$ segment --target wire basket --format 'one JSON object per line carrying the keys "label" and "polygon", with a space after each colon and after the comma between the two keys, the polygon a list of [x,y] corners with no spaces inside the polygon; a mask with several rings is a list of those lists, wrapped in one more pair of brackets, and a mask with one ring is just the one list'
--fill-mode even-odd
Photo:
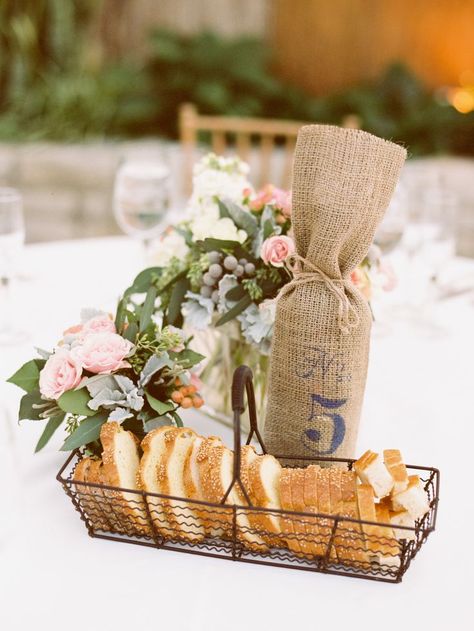
{"label": "wire basket", "polygon": [[[235,371],[232,387],[232,403],[234,414],[234,464],[232,481],[220,504],[72,480],[74,471],[81,457],[79,450],[72,452],[56,476],[87,527],[89,535],[98,538],[243,562],[290,568],[394,583],[399,582],[430,533],[435,529],[439,491],[439,471],[433,468],[407,465],[408,472],[418,474],[430,499],[430,511],[411,528],[365,521],[340,515],[267,509],[252,506],[245,487],[240,477],[240,450],[241,444],[240,417],[245,408],[244,395],[246,391],[251,426],[246,445],[256,438],[263,453],[267,453],[257,425],[251,370],[243,365]],[[289,467],[317,463],[338,464],[342,469],[351,470],[354,460],[329,458],[295,458],[277,455]],[[234,489],[239,489],[242,505],[225,503]],[[392,536],[397,530],[400,536]]]}

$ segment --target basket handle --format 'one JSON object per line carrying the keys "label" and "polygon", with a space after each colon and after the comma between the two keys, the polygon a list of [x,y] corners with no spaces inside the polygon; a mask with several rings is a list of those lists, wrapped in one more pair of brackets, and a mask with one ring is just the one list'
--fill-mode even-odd
{"label": "basket handle", "polygon": [[233,414],[234,446],[233,478],[221,502],[224,504],[235,483],[238,483],[249,506],[252,505],[247,492],[243,484],[240,476],[241,462],[241,427],[240,418],[245,409],[244,393],[246,393],[249,408],[250,430],[246,443],[247,446],[255,433],[263,453],[266,453],[265,445],[258,428],[257,422],[255,398],[253,386],[253,375],[251,370],[248,366],[242,365],[236,369],[233,376],[231,398]]}

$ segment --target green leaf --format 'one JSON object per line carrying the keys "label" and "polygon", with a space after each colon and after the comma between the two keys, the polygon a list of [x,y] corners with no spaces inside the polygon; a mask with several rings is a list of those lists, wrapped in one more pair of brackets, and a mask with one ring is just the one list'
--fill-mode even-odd
{"label": "green leaf", "polygon": [[230,217],[234,223],[238,228],[242,229],[251,237],[255,236],[258,230],[258,223],[255,217],[250,213],[246,211],[230,200],[226,200],[225,202],[218,200],[218,205],[222,216]]}
{"label": "green leaf", "polygon": [[27,392],[31,392],[39,387],[39,373],[47,361],[40,359],[35,359],[26,363],[6,381],[21,388]]}
{"label": "green leaf", "polygon": [[83,416],[92,416],[97,413],[87,405],[91,398],[86,388],[82,388],[78,390],[70,390],[63,393],[59,398],[57,402],[59,406],[63,411]]}
{"label": "green leaf", "polygon": [[162,273],[162,267],[152,267],[144,270],[140,272],[134,280],[131,286],[126,290],[125,295],[128,296],[134,293],[143,293],[147,292],[149,288],[153,283],[155,279],[159,277]]}
{"label": "green leaf", "polygon": [[129,325],[122,334],[124,338],[132,342],[134,344],[138,333],[138,326],[136,322],[133,322],[129,324]]}
{"label": "green leaf", "polygon": [[238,301],[231,309],[218,319],[215,326],[220,326],[232,320],[249,306],[253,301],[247,293],[243,298]]}
{"label": "green leaf", "polygon": [[116,314],[115,319],[115,326],[117,331],[121,332],[124,323],[126,311],[126,300],[124,295],[120,300],[117,306]]}
{"label": "green leaf", "polygon": [[144,392],[148,402],[152,408],[154,410],[161,416],[174,409],[175,405],[171,402],[163,402],[157,399],[147,392]]}
{"label": "green leaf", "polygon": [[[19,415],[19,420],[39,420],[43,417],[39,415],[52,405],[52,402],[48,402],[41,398],[40,390],[36,390],[27,393],[23,396],[20,402]],[[35,405],[42,406],[38,408],[33,406]]]}
{"label": "green leaf", "polygon": [[184,349],[183,351],[177,352],[169,351],[170,358],[180,364],[184,368],[190,368],[195,365],[201,362],[206,357],[190,349]]}
{"label": "green leaf", "polygon": [[241,244],[237,241],[229,240],[224,240],[212,238],[207,238],[202,241],[198,242],[202,245],[203,249],[207,252],[216,251],[234,251]]}
{"label": "green leaf", "polygon": [[177,281],[173,287],[170,298],[167,316],[168,323],[172,325],[176,325],[181,315],[181,307],[184,297],[190,286],[190,281],[186,278],[182,278]]}
{"label": "green leaf", "polygon": [[268,219],[264,222],[263,229],[263,238],[264,240],[268,238],[274,231],[274,226],[273,222],[269,219]]}
{"label": "green leaf", "polygon": [[35,449],[35,453],[39,452],[49,441],[52,436],[62,423],[64,419],[65,415],[64,413],[58,413],[58,414],[51,416],[48,421],[43,432],[40,437]]}
{"label": "green leaf", "polygon": [[155,302],[157,294],[157,290],[154,286],[150,286],[147,292],[145,300],[141,310],[140,317],[140,324],[139,329],[140,333],[144,332],[151,323],[152,321],[152,315],[154,311],[155,307]]}
{"label": "green leaf", "polygon": [[172,411],[171,414],[175,421],[177,427],[183,427],[183,423],[181,419],[181,418],[176,411]]}
{"label": "green leaf", "polygon": [[73,433],[65,441],[61,448],[62,451],[69,451],[75,449],[99,439],[101,427],[108,418],[109,412],[105,411],[101,411],[93,416],[83,420]]}
{"label": "green leaf", "polygon": [[225,296],[228,300],[233,301],[237,301],[244,297],[247,293],[243,285],[242,284],[238,284],[227,292]]}

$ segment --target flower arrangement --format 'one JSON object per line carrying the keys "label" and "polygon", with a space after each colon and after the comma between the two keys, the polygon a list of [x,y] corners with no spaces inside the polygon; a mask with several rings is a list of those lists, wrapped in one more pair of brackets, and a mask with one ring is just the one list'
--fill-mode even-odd
{"label": "flower arrangement", "polygon": [[98,441],[101,425],[108,420],[122,422],[125,427],[140,436],[161,425],[182,425],[179,408],[202,407],[203,400],[199,393],[200,381],[194,371],[204,357],[190,349],[183,331],[172,326],[160,327],[152,317],[154,302],[149,300],[139,307],[118,312],[114,322],[111,315],[100,311],[83,310],[80,324],[68,328],[52,353],[38,349],[40,357],[25,364],[8,380],[26,391],[20,402],[19,420],[48,421],[36,447],[36,452],[43,448],[57,429],[64,424],[69,435],[62,446],[63,451],[83,447],[90,453],[100,452]]}
{"label": "flower arrangement", "polygon": [[[259,352],[268,355],[275,313],[274,300],[283,286],[292,279],[285,266],[285,259],[296,250],[291,231],[291,193],[269,185],[255,193],[247,178],[249,167],[236,157],[228,158],[209,154],[197,164],[194,171],[193,192],[188,206],[186,219],[177,225],[169,228],[159,242],[155,259],[156,266],[143,271],[125,293],[123,300],[125,305],[128,296],[155,288],[159,301],[159,307],[165,322],[194,330],[205,330],[212,326],[220,327],[228,322],[235,321],[243,340],[258,347]],[[359,286],[367,297],[371,295],[372,277],[379,276],[383,271],[378,248],[373,247],[367,258],[352,276],[353,282]]]}

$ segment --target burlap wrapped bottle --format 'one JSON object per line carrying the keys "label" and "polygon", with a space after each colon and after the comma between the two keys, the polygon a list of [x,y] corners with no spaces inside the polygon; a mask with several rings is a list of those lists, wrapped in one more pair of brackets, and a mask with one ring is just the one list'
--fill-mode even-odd
{"label": "burlap wrapped bottle", "polygon": [[288,263],[293,279],[282,291],[278,299],[270,362],[270,381],[264,434],[266,447],[270,453],[297,456],[353,457],[366,379],[372,317],[367,301],[351,280],[351,273],[367,254],[376,230],[389,203],[406,156],[404,148],[362,131],[322,125],[310,125],[302,128],[298,135],[293,168],[292,199],[292,220],[297,253]]}

